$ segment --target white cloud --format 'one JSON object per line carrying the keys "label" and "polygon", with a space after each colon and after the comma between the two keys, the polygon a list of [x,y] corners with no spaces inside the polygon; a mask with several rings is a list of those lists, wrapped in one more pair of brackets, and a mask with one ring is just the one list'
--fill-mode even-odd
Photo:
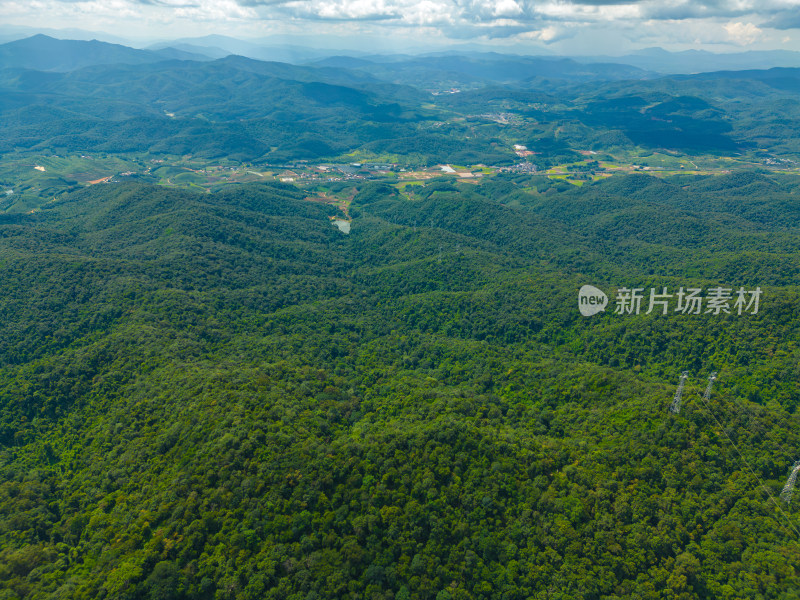
{"label": "white cloud", "polygon": [[[68,17],[73,16],[77,18],[98,16],[105,17],[135,18],[140,14],[138,10],[139,4],[128,0],[94,0],[63,2],[52,1],[36,1],[25,4],[24,9],[30,16],[63,16]],[[13,2],[0,2],[0,7],[5,8],[6,4],[16,8],[21,3]]]}
{"label": "white cloud", "polygon": [[452,24],[454,20],[451,7],[442,2],[435,2],[431,0],[424,0],[421,2],[412,2],[409,6],[405,6],[402,11],[402,19],[405,23],[424,26]]}
{"label": "white cloud", "polygon": [[253,19],[258,17],[257,13],[253,8],[242,6],[235,0],[196,0],[190,3],[184,0],[183,5],[178,7],[178,3],[182,0],[173,0],[177,3],[173,13],[176,18],[192,20],[194,19],[206,21],[222,21],[244,19]]}
{"label": "white cloud", "polygon": [[252,8],[244,5],[238,0],[36,0],[23,4],[17,1],[0,0],[0,14],[27,14],[35,26],[37,18],[44,20],[56,18],[77,20],[86,19],[86,25],[94,18],[106,22],[112,19],[124,26],[124,20],[135,20],[147,17],[155,17],[164,22],[170,22],[175,19],[224,21],[233,19],[258,18],[257,12]]}
{"label": "white cloud", "polygon": [[631,3],[605,4],[599,3],[595,5],[590,3],[582,4],[576,4],[565,2],[552,1],[536,5],[535,12],[539,17],[569,22],[595,22],[637,19],[641,18],[641,8],[636,4]]}
{"label": "white cloud", "polygon": [[0,15],[8,16],[25,14],[25,11],[28,11],[32,10],[31,5],[36,3],[27,3],[24,5],[19,2],[0,1]]}
{"label": "white cloud", "polygon": [[575,33],[575,29],[552,26],[547,26],[542,28],[525,32],[514,36],[514,39],[527,40],[532,40],[549,44],[554,42],[571,38]]}
{"label": "white cloud", "polygon": [[[631,43],[673,47],[678,44],[705,44],[762,47],[769,46],[800,47],[796,30],[800,30],[800,0],[597,0],[28,0],[0,0],[0,22],[16,25],[105,29],[113,33],[171,36],[177,31],[192,33],[222,31],[230,35],[254,35],[313,30],[323,32],[350,30],[354,36],[369,30],[373,35],[384,36],[395,30],[401,38],[410,34],[422,39],[438,36],[442,39],[497,39],[510,38],[552,43],[569,38],[577,45],[590,35],[603,40],[602,47],[622,48]],[[789,41],[763,33],[774,29],[785,31]]]}
{"label": "white cloud", "polygon": [[522,9],[515,0],[500,0],[494,5],[493,16],[498,17],[512,17],[520,15],[523,12]]}
{"label": "white cloud", "polygon": [[555,27],[549,26],[551,27],[546,27],[539,32],[539,39],[545,42],[549,42],[555,40],[558,36],[558,31]]}
{"label": "white cloud", "polygon": [[764,32],[752,23],[732,22],[723,26],[727,32],[730,39],[737,44],[742,45],[751,45],[760,39]]}
{"label": "white cloud", "polygon": [[405,0],[302,0],[286,3],[285,5],[272,7],[273,14],[287,13],[294,18],[322,20],[382,21],[393,20],[400,24],[409,24],[419,26],[452,23],[454,13],[453,6],[446,0],[424,0],[420,1]]}
{"label": "white cloud", "polygon": [[367,19],[383,19],[389,17],[396,17],[396,7],[381,0],[364,0],[340,1],[325,1],[309,3],[294,3],[288,6],[302,6],[308,13],[324,19],[360,20]]}

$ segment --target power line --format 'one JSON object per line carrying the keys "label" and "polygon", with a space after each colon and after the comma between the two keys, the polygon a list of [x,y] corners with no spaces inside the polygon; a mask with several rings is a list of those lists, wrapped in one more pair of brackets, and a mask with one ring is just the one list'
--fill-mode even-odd
{"label": "power line", "polygon": [[[732,439],[728,433],[711,410],[708,401],[710,398],[711,388],[717,374],[715,372],[710,375],[708,384],[701,400],[707,413],[712,417],[725,436],[738,454],[742,462],[749,472],[758,482],[763,490],[779,512],[785,519],[792,531],[800,538],[800,533],[791,520],[781,507],[762,480],[756,473],[747,460],[736,443]],[[796,470],[793,473],[796,479]],[[796,464],[800,465],[800,461]],[[792,477],[790,474],[790,481]]]}

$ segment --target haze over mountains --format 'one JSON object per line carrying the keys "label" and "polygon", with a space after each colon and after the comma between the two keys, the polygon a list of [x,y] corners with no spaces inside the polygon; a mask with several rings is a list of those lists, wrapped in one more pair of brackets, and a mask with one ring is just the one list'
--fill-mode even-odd
{"label": "haze over mountains", "polygon": [[[650,72],[663,74],[696,73],[723,70],[759,69],[775,67],[800,67],[800,52],[780,50],[715,53],[703,50],[691,50],[672,52],[657,47],[642,49],[622,55],[571,55],[557,56],[545,47],[530,49],[507,48],[501,51],[496,47],[477,44],[464,44],[444,49],[420,49],[411,55],[397,55],[391,52],[375,54],[370,51],[319,46],[320,41],[312,37],[302,38],[303,46],[295,39],[284,36],[273,36],[259,40],[249,41],[222,35],[209,35],[200,37],[160,41],[142,49],[157,52],[170,49],[167,56],[182,58],[175,50],[185,53],[184,58],[194,60],[223,58],[231,53],[259,60],[285,62],[300,64],[317,61],[334,56],[358,57],[373,62],[399,62],[439,55],[473,55],[500,54],[507,56],[550,58],[571,58],[581,63],[604,63],[626,65]],[[98,40],[137,48],[135,43],[108,34],[76,30],[36,30],[29,28],[0,26],[0,42],[7,43],[43,34],[61,40],[91,41]],[[145,55],[126,57],[122,53],[117,57],[125,62],[146,62]]]}
{"label": "haze over mountains", "polygon": [[206,55],[186,52],[169,47],[157,50],[139,50],[120,45],[97,41],[59,40],[42,34],[0,45],[0,66],[7,68],[18,68],[64,72],[99,64],[141,64],[158,62],[171,59],[180,60],[207,60]]}

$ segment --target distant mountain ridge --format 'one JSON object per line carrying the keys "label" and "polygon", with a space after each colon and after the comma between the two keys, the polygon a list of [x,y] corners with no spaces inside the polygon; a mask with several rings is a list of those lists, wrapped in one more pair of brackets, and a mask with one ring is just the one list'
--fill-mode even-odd
{"label": "distant mountain ridge", "polygon": [[[262,43],[247,41],[220,35],[209,35],[195,38],[184,38],[159,43],[148,47],[153,50],[171,46],[177,48],[206,55],[212,58],[221,58],[228,55],[238,55],[257,60],[285,62],[293,64],[302,64],[321,59],[333,55],[343,53],[340,50],[311,48],[295,44],[277,44],[273,41]],[[348,50],[347,55],[358,54]]]}
{"label": "distant mountain ridge", "polygon": [[800,67],[774,67],[769,69],[727,70],[691,75],[682,75],[674,77],[679,80],[750,80],[762,83],[776,90],[787,91],[795,93],[800,92]]}
{"label": "distant mountain ridge", "polygon": [[93,148],[112,152],[149,151],[210,156],[235,156],[250,161],[280,148],[279,154],[269,154],[272,160],[337,154],[396,131],[396,135],[410,136],[414,130],[410,123],[420,118],[415,109],[423,100],[425,95],[410,87],[394,86],[354,71],[306,67],[258,61],[236,55],[213,61],[164,61],[147,64],[93,65],[65,73],[16,68],[0,69],[0,152],[43,144],[66,151]]}
{"label": "distant mountain ridge", "polygon": [[652,78],[657,75],[634,66],[615,63],[596,63],[586,64],[564,57],[550,57],[507,55],[492,53],[472,53],[468,55],[438,54],[421,56],[397,56],[357,58],[342,56],[330,57],[311,64],[320,67],[342,67],[364,72],[389,82],[420,87],[436,87],[448,78],[456,85],[467,85],[481,82],[516,84],[535,81],[542,78],[579,82]]}
{"label": "distant mountain ridge", "polygon": [[[446,71],[465,83],[477,81],[508,82],[540,77],[579,81],[633,79],[649,78],[659,74],[672,75],[734,70],[768,69],[778,67],[800,67],[800,52],[782,50],[715,53],[702,50],[668,51],[658,47],[642,49],[622,56],[601,55],[589,56],[510,54],[488,51],[451,50],[413,54],[372,54],[350,50],[313,48],[292,44],[259,43],[218,35],[163,41],[141,50],[119,43],[80,39],[63,39],[39,33],[28,37],[0,44],[0,68],[23,68],[62,72],[99,64],[142,64],[171,59],[205,61],[238,55],[257,60],[321,66],[336,66],[360,70],[387,81],[406,84],[425,79],[431,70]],[[76,32],[75,38],[87,38],[91,32]],[[392,79],[384,71],[390,66],[396,71]]]}
{"label": "distant mountain ridge", "polygon": [[753,51],[734,53],[714,53],[702,50],[688,50],[680,52],[672,52],[659,48],[648,48],[622,56],[572,56],[576,60],[582,62],[609,62],[626,64],[665,74],[692,74],[716,71],[766,69],[777,67],[800,67],[800,52],[782,50],[764,51]]}
{"label": "distant mountain ridge", "polygon": [[66,72],[89,66],[108,64],[144,64],[170,60],[187,60],[204,61],[209,59],[204,55],[187,52],[173,48],[165,48],[158,50],[140,50],[121,45],[97,41],[61,40],[40,34],[0,45],[0,68],[21,68],[45,71]]}
{"label": "distant mountain ridge", "polygon": [[148,47],[147,50],[155,51],[159,51],[172,48],[182,51],[204,56],[213,59],[223,58],[235,53],[216,46],[203,46],[187,43],[178,42],[170,44],[159,44]]}
{"label": "distant mountain ridge", "polygon": [[[664,76],[620,63],[583,63],[567,58],[488,53],[366,56],[334,56],[304,66],[232,55],[214,60],[173,48],[140,50],[109,43],[61,40],[39,35],[0,46],[0,152],[146,152],[280,163],[295,160],[351,160],[355,150],[386,161],[404,157],[411,165],[439,163],[506,165],[517,158],[512,149],[515,144],[530,146],[537,169],[575,159],[581,151],[610,152],[614,149],[651,148],[693,153],[796,152],[800,143],[800,68],[781,68]],[[654,49],[643,54],[658,56],[670,53]],[[213,36],[207,42],[226,41]]]}

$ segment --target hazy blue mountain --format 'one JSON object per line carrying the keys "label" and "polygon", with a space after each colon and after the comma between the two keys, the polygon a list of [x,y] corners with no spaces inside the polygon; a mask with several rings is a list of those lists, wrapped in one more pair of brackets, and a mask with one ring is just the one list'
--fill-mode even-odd
{"label": "hazy blue mountain", "polygon": [[722,54],[698,50],[691,50],[679,52],[670,52],[660,48],[649,48],[622,56],[585,56],[573,58],[582,62],[606,61],[626,64],[653,71],[672,74],[687,74],[727,70],[765,69],[776,67],[800,67],[800,52],[778,50],[770,51],[754,51]]}
{"label": "hazy blue mountain", "polygon": [[368,70],[374,68],[375,64],[379,62],[375,57],[364,58],[345,55],[336,55],[311,63],[318,67],[329,67],[349,69],[359,69]]}
{"label": "hazy blue mountain", "polygon": [[572,90],[576,98],[587,98],[593,101],[598,98],[607,98],[616,99],[633,96],[644,96],[652,100],[661,101],[664,97],[680,95],[710,98],[716,103],[723,102],[733,102],[740,106],[745,102],[749,105],[796,97],[800,89],[800,68],[774,68],[731,71],[720,71],[692,74],[676,74],[648,80],[607,82],[600,85],[588,84]]}
{"label": "hazy blue mountain", "polygon": [[224,58],[234,53],[219,47],[213,46],[204,46],[182,42],[177,42],[173,43],[163,42],[164,43],[155,44],[146,48],[147,50],[160,51],[168,48],[172,48],[186,52],[214,59]]}
{"label": "hazy blue mountain", "polygon": [[396,56],[356,58],[344,56],[337,56],[324,59],[312,64],[328,67],[334,66],[363,71],[386,81],[425,88],[452,85],[474,85],[478,83],[500,83],[511,84],[534,81],[543,78],[548,78],[575,82],[635,79],[642,79],[654,76],[650,72],[629,65],[608,63],[584,64],[568,58],[529,56],[514,56],[491,53],[473,53],[469,56],[439,53],[421,56]]}
{"label": "hazy blue mountain", "polygon": [[170,46],[193,52],[197,52],[215,58],[220,58],[232,54],[265,61],[284,62],[294,64],[306,63],[333,55],[340,54],[342,50],[323,49],[313,48],[290,44],[280,44],[273,41],[258,42],[242,40],[220,35],[210,35],[196,38],[183,38],[172,41],[167,41],[156,44],[151,48],[159,48]]}
{"label": "hazy blue mountain", "polygon": [[33,27],[14,25],[0,24],[0,44],[23,39],[36,35],[42,34],[59,39],[82,40],[86,41],[95,40],[135,47],[137,45],[130,40],[119,36],[100,31],[91,31],[75,28],[53,29],[51,28]]}
{"label": "hazy blue mountain", "polygon": [[172,59],[183,60],[207,60],[204,56],[185,52],[171,48],[167,48],[157,51],[140,50],[120,45],[97,41],[67,40],[56,39],[42,34],[38,34],[34,36],[0,45],[0,68],[18,68],[65,72],[93,65],[110,64],[143,64]]}
{"label": "hazy blue mountain", "polygon": [[196,61],[203,61],[214,60],[215,57],[208,56],[207,54],[171,47],[167,47],[150,52],[152,52],[158,56],[157,62],[160,60],[179,60],[183,61],[187,60]]}
{"label": "hazy blue mountain", "polygon": [[323,69],[312,66],[295,65],[283,62],[258,60],[242,56],[231,55],[215,62],[236,68],[266,76],[301,81],[316,81],[333,82],[344,85],[373,84],[381,84],[380,80],[368,74],[358,71],[350,70],[343,68],[335,68]]}
{"label": "hazy blue mountain", "polygon": [[174,40],[166,40],[153,45],[151,49],[158,49],[171,46],[178,48],[192,47],[203,50],[205,52],[225,52],[224,56],[220,56],[219,58],[232,54],[244,56],[249,56],[257,51],[261,48],[257,44],[221,35],[207,35],[207,36],[188,38],[181,38]]}
{"label": "hazy blue mountain", "polygon": [[800,68],[775,67],[768,69],[758,69],[735,71],[720,71],[680,77],[678,79],[693,81],[704,81],[725,80],[738,82],[743,81],[757,81],[775,90],[796,93],[800,93]]}

